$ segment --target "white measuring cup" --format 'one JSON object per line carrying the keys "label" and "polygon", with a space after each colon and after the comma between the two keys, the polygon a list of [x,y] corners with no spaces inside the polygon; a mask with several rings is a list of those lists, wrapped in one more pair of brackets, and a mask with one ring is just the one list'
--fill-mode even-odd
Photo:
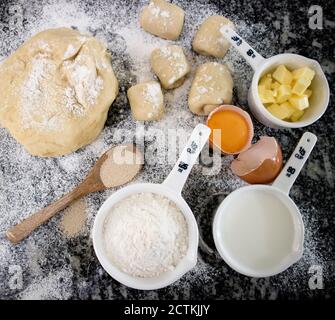
{"label": "white measuring cup", "polygon": [[[255,185],[243,187],[234,191],[225,198],[216,211],[213,223],[213,234],[216,247],[223,260],[234,270],[242,274],[253,277],[268,277],[279,273],[285,270],[300,259],[303,253],[304,227],[300,211],[289,195],[289,191],[310,154],[317,140],[314,134],[306,132],[302,137],[290,158],[279,175],[271,186],[265,185]],[[244,220],[238,220],[234,214],[239,215],[245,210]],[[258,219],[251,220],[251,212],[255,212]],[[258,247],[263,249],[262,254],[258,254]],[[258,212],[265,212],[262,216],[257,216]],[[274,230],[270,230],[270,225],[275,225]],[[282,225],[276,222],[281,221]],[[230,224],[231,229],[227,229]],[[232,243],[232,239],[237,240]]]}
{"label": "white measuring cup", "polygon": [[[220,29],[228,41],[232,44],[251,66],[254,71],[251,85],[248,94],[248,103],[252,113],[260,122],[267,126],[274,128],[296,128],[308,126],[316,121],[323,115],[327,108],[330,94],[327,79],[320,65],[316,60],[310,59],[300,55],[294,54],[279,54],[266,59],[263,57],[244,40],[229,26],[224,26]],[[261,77],[265,74],[274,70],[277,66],[283,64],[292,70],[298,68],[305,67],[309,67],[315,71],[315,76],[311,84],[310,89],[314,92],[309,99],[310,107],[306,109],[305,113],[299,121],[291,122],[281,120],[272,115],[263,105],[258,94],[258,84]]]}
{"label": "white measuring cup", "polygon": [[[187,272],[194,267],[197,261],[198,239],[198,227],[194,215],[186,202],[182,197],[181,192],[191,170],[208,139],[210,134],[210,129],[202,124],[198,124],[194,129],[188,141],[177,162],[168,176],[162,184],[144,183],[134,184],[123,188],[111,195],[103,204],[99,210],[95,219],[92,234],[94,250],[103,268],[116,280],[125,285],[136,289],[147,290],[158,289],[169,285],[176,281]],[[121,200],[133,194],[144,192],[155,193],[166,197],[173,201],[179,208],[183,214],[187,223],[188,229],[188,248],[185,256],[179,263],[174,270],[166,272],[156,277],[146,278],[134,277],[123,272],[116,267],[107,257],[104,241],[104,223],[112,207]]]}

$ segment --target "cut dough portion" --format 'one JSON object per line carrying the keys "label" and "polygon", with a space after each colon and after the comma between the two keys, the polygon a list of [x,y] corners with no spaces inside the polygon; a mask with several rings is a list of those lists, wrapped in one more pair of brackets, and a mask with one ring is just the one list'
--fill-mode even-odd
{"label": "cut dough portion", "polygon": [[186,75],[190,72],[190,67],[182,49],[181,46],[171,45],[160,48],[154,50],[151,55],[151,66],[154,72],[158,77],[164,89],[170,89],[178,87],[184,82]]}
{"label": "cut dough portion", "polygon": [[232,97],[233,81],[229,69],[224,65],[214,62],[208,62],[203,64],[197,68],[191,87],[188,100],[189,107],[192,112],[198,115],[207,115],[218,106],[231,103]]}
{"label": "cut dough portion", "polygon": [[208,18],[202,23],[195,36],[193,42],[193,49],[200,54],[208,56],[213,56],[219,58],[224,57],[230,46],[229,42],[225,38],[223,34],[220,30],[223,25],[228,25],[234,26],[232,22],[226,18],[222,16],[212,16]]}
{"label": "cut dough portion", "polygon": [[128,89],[127,93],[133,116],[135,120],[150,121],[155,120],[159,120],[163,116],[164,112],[164,107],[163,94],[159,83],[155,81],[149,81],[142,83],[138,84]]}
{"label": "cut dough portion", "polygon": [[162,38],[170,40],[176,40],[181,33],[183,27],[184,21],[184,11],[178,6],[174,4],[169,3],[163,0],[151,0],[148,6],[144,7],[140,15],[140,24],[143,29],[150,33]]}
{"label": "cut dough portion", "polygon": [[60,156],[76,150],[92,142],[100,133],[106,120],[108,110],[118,93],[118,82],[113,72],[109,55],[105,46],[93,37],[68,28],[46,30],[36,35],[30,39],[0,65],[0,122],[32,155],[43,156]]}

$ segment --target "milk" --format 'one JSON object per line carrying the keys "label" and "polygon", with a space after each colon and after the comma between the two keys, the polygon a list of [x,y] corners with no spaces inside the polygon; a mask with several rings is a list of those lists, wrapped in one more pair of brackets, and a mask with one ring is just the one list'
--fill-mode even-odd
{"label": "milk", "polygon": [[221,239],[224,243],[228,255],[240,265],[253,270],[266,270],[283,263],[292,250],[294,235],[294,223],[289,211],[285,204],[280,198],[269,191],[259,190],[255,189],[248,192],[243,193],[237,201],[229,201],[225,207],[223,217],[220,222],[222,233]]}

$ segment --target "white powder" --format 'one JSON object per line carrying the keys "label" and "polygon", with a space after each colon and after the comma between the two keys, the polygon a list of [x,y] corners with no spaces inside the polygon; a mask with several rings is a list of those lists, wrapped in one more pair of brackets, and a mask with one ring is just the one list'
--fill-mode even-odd
{"label": "white powder", "polygon": [[115,31],[115,33],[123,38],[126,44],[126,52],[131,59],[132,64],[131,66],[132,72],[136,77],[137,83],[152,80],[153,76],[151,69],[150,62],[150,56],[153,50],[159,47],[165,46],[169,42],[158,37],[154,37],[140,28],[136,20],[131,22],[127,26],[118,28]]}
{"label": "white powder", "polygon": [[152,15],[156,16],[154,17],[158,17],[169,18],[170,16],[170,15],[169,11],[163,10],[158,6],[157,6],[152,2],[150,2],[149,7],[149,9]]}
{"label": "white powder", "polygon": [[88,67],[84,64],[81,63],[80,57],[72,62],[66,61],[64,63],[64,69],[70,71],[68,74],[69,78],[72,83],[78,102],[83,106],[88,107],[94,104],[100,92],[103,87],[103,79],[97,75],[96,69],[91,67],[93,66]]}
{"label": "white powder", "polygon": [[46,85],[52,79],[52,75],[55,70],[55,64],[51,62],[48,58],[43,55],[38,55],[31,61],[31,68],[23,85],[21,93],[21,110],[20,108],[22,126],[25,128],[47,128],[50,130],[56,130],[59,126],[59,119],[52,116],[51,111],[54,115],[58,110],[50,110],[48,107],[51,99],[50,94]]}
{"label": "white powder", "polygon": [[[21,120],[23,128],[45,129],[56,131],[62,130],[64,123],[64,119],[62,115],[68,113],[77,117],[87,115],[89,108],[95,104],[104,85],[103,79],[97,74],[95,62],[87,56],[86,59],[91,63],[87,66],[85,63],[84,55],[80,56],[72,61],[66,60],[60,69],[52,58],[48,44],[43,41],[39,41],[38,45],[42,52],[35,55],[27,66],[27,75],[22,87],[22,91],[18,93],[21,97],[20,110]],[[55,76],[61,72],[67,75],[67,87],[63,88],[54,83]],[[67,49],[65,54],[68,58],[75,52],[75,48],[70,45]],[[83,37],[83,41],[87,38]]]}
{"label": "white powder", "polygon": [[[132,143],[135,133],[134,123],[127,103],[126,90],[130,85],[152,79],[149,60],[152,50],[173,43],[151,35],[141,29],[138,22],[138,15],[141,9],[149,1],[71,0],[18,1],[23,10],[24,25],[17,24],[9,28],[0,28],[0,57],[1,61],[33,35],[48,28],[73,26],[81,31],[88,32],[105,39],[112,54],[112,64],[121,88],[107,125],[97,140],[83,149],[57,159],[47,159],[30,156],[10,135],[5,129],[0,128],[0,161],[1,165],[0,176],[0,232],[4,233],[10,226],[49,204],[74,188],[78,182],[85,178],[87,171],[101,154],[113,145],[124,143]],[[88,218],[82,238],[75,239],[68,244],[61,233],[57,233],[54,220],[43,226],[29,239],[44,258],[37,261],[42,267],[30,270],[28,264],[34,254],[24,241],[18,246],[11,246],[4,237],[0,238],[0,299],[18,298],[21,292],[24,298],[73,298],[82,299],[103,298],[116,299],[122,297],[126,289],[107,277],[98,263],[91,255],[91,247],[87,240],[97,211],[104,200],[116,190],[112,189],[86,197]],[[209,16],[221,13],[235,23],[237,31],[266,58],[281,52],[286,48],[294,49],[294,42],[277,37],[283,21],[283,11],[274,12],[271,21],[278,31],[266,24],[245,20],[234,3],[227,4],[232,10],[220,11],[213,1],[173,1],[185,10],[186,17],[182,35],[174,44],[182,46],[192,69],[183,86],[165,93],[166,112],[163,118],[147,125],[149,129],[161,129],[167,137],[169,129],[177,128],[185,131],[177,145],[183,147],[192,130],[203,118],[194,116],[187,107],[187,98],[195,68],[202,63],[216,60],[229,66],[234,80],[234,103],[247,107],[247,94],[253,71],[232,47],[223,59],[214,59],[196,54],[191,49],[192,40],[198,27]],[[217,193],[225,195],[245,184],[228,169],[233,157],[224,156],[218,172],[207,177],[203,173],[204,166],[196,165],[184,190],[184,196],[193,208],[203,232],[200,232],[200,248],[197,266],[169,289],[170,296],[174,299],[187,299],[207,296],[221,299],[234,298],[255,298],[245,288],[242,277],[237,277],[222,261],[215,249],[210,232],[210,222],[209,195]],[[331,218],[310,202],[306,203],[306,188],[297,182],[290,193],[299,203],[306,225],[305,251],[303,259],[276,281],[274,277],[266,288],[280,288],[286,294],[296,296],[300,289],[304,290],[307,284],[307,272],[311,264],[321,264],[325,275],[330,269],[325,262],[333,259],[320,250],[332,240],[329,234],[321,238],[319,230],[321,225],[332,222]],[[169,146],[166,141],[150,135],[145,131],[146,169],[138,176],[138,181],[162,182],[171,168],[167,163],[167,150]],[[255,136],[267,134],[276,136],[285,150],[299,139],[300,131],[286,131],[284,135],[255,123]],[[8,271],[11,265],[20,265],[24,273],[22,290],[11,290],[9,283],[12,275]],[[312,49],[313,56],[321,62],[328,76],[335,72],[335,65],[321,50]],[[331,169],[323,168],[322,161],[314,161],[323,173],[317,180],[332,187],[325,178]],[[141,299],[157,299],[157,291],[141,292]],[[319,141],[320,150],[326,150],[331,141],[325,138]],[[115,135],[116,129],[127,129],[125,136]],[[263,285],[254,290],[256,294],[266,292]],[[211,285],[218,279],[223,282],[221,286]],[[109,282],[104,289],[98,284]],[[267,279],[256,279],[260,284]],[[60,272],[64,282],[60,284]],[[128,297],[134,297],[131,289]],[[322,151],[324,157],[329,155]]]}
{"label": "white powder", "polygon": [[166,61],[163,62],[169,65],[168,66],[174,70],[174,76],[173,76],[168,80],[168,84],[172,84],[177,80],[184,76],[187,72],[188,67],[187,63],[184,63],[183,55],[181,52],[173,50],[173,46],[165,46],[159,49],[160,54]]}
{"label": "white powder", "polygon": [[67,87],[64,92],[64,103],[69,111],[78,116],[83,115],[84,113],[84,109],[82,105],[77,102],[75,90],[71,87]]}
{"label": "white powder", "polygon": [[65,52],[63,56],[64,59],[68,59],[70,57],[76,52],[76,48],[71,44],[70,44]]}
{"label": "white powder", "polygon": [[153,105],[154,110],[158,109],[161,103],[161,96],[162,94],[160,86],[158,83],[148,83],[145,89],[145,97],[144,95],[145,100],[151,104]]}
{"label": "white powder", "polygon": [[105,222],[104,231],[104,235],[106,251],[108,256],[117,267],[124,272],[133,276],[144,277],[152,277],[157,276],[169,270],[173,270],[186,253],[188,245],[188,231],[187,224],[183,215],[177,206],[170,200],[157,194],[149,193],[138,193],[130,196],[122,200],[113,207]]}

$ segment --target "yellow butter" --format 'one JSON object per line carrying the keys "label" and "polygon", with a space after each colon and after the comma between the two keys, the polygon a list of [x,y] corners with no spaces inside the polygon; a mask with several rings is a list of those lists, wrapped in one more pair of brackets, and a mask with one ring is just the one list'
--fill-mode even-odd
{"label": "yellow butter", "polygon": [[282,84],[285,84],[290,85],[292,80],[292,75],[290,71],[284,66],[286,65],[279,65],[275,71],[273,73],[273,75],[272,75],[275,80]]}
{"label": "yellow butter", "polygon": [[271,88],[272,90],[280,88],[278,87],[281,86],[281,84],[279,82],[275,81],[273,81],[271,85]]}
{"label": "yellow butter", "polygon": [[303,78],[310,81],[314,78],[315,74],[315,73],[311,68],[307,67],[301,67],[303,68],[295,69],[292,73],[293,79],[298,79]]}
{"label": "yellow butter", "polygon": [[306,89],[304,93],[308,98],[310,98],[312,94],[312,90],[308,89]]}
{"label": "yellow butter", "polygon": [[296,122],[297,121],[301,118],[304,113],[304,111],[302,110],[297,110],[291,115],[290,119],[292,122]]}
{"label": "yellow butter", "polygon": [[280,104],[279,106],[282,110],[282,112],[286,114],[286,117],[284,119],[290,118],[296,110],[288,101],[285,102]]}
{"label": "yellow butter", "polygon": [[290,106],[283,106],[275,103],[275,104],[270,105],[267,109],[271,114],[278,118],[282,120],[288,118],[293,114],[294,110],[294,108],[293,108],[288,104]]}
{"label": "yellow butter", "polygon": [[[266,86],[264,87],[267,89],[271,89],[272,80],[271,75],[272,74],[266,74],[268,75],[263,76],[260,81],[259,84],[260,85]],[[270,75],[270,77],[268,76]]]}
{"label": "yellow butter", "polygon": [[278,89],[278,93],[276,97],[276,102],[278,103],[282,103],[286,101],[290,98],[291,94],[291,87],[288,85],[280,85]]}
{"label": "yellow butter", "polygon": [[310,86],[311,82],[311,81],[307,79],[302,77],[303,78],[299,78],[294,81],[294,84],[292,88],[292,93],[298,95],[303,95],[306,89]]}
{"label": "yellow butter", "polygon": [[261,99],[262,103],[274,103],[275,101],[274,96],[272,91],[265,88],[265,85],[259,85],[258,87],[258,91],[260,99]]}
{"label": "yellow butter", "polygon": [[305,95],[300,96],[296,95],[292,95],[289,99],[290,104],[294,107],[300,110],[303,110],[309,107],[309,101],[307,96]]}

